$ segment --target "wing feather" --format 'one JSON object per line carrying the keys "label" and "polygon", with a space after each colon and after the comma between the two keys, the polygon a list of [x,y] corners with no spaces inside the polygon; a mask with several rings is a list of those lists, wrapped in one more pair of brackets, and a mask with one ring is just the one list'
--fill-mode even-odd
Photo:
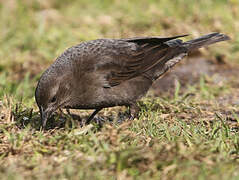
{"label": "wing feather", "polygon": [[[106,73],[105,78],[106,83],[102,86],[107,88],[111,87],[116,86],[123,82],[138,76],[150,70],[158,64],[162,64],[162,67],[169,59],[173,58],[172,53],[173,48],[170,43],[166,42],[177,38],[187,36],[183,35],[181,36],[177,36],[165,38],[153,37],[139,38],[121,39],[119,40],[128,43],[128,47],[124,45],[123,48],[118,48],[119,55],[113,57],[109,63],[112,68],[106,68],[104,69]],[[129,47],[136,44],[137,48],[132,50],[133,49]]]}

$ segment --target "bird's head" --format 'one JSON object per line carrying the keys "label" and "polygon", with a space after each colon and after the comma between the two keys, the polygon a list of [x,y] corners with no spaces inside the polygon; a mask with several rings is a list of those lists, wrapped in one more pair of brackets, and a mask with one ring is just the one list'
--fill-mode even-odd
{"label": "bird's head", "polygon": [[35,92],[35,99],[39,108],[40,111],[42,124],[43,128],[45,128],[47,120],[51,117],[52,113],[58,109],[58,108],[65,107],[69,101],[71,97],[71,82],[69,79],[70,76],[63,72],[51,71],[53,70],[49,69],[48,70],[44,72],[39,81]]}

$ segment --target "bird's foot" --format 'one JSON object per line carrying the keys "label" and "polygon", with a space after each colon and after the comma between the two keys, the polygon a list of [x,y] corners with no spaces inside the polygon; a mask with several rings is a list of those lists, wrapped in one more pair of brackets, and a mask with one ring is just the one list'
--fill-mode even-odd
{"label": "bird's foot", "polygon": [[130,120],[134,120],[134,119],[139,117],[139,113],[140,109],[137,104],[138,103],[133,103],[135,104],[131,104],[129,107],[129,118]]}
{"label": "bird's foot", "polygon": [[92,120],[92,121],[96,123],[96,124],[101,126],[102,125],[106,122],[105,118],[98,116],[96,117]]}

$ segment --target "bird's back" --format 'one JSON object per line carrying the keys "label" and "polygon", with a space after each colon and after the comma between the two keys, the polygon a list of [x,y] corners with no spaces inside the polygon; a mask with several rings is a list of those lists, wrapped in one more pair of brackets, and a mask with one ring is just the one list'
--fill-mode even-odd
{"label": "bird's back", "polygon": [[[70,107],[77,108],[93,109],[97,107],[108,107],[118,105],[126,105],[132,103],[145,94],[152,84],[154,77],[153,71],[149,71],[155,66],[156,66],[160,59],[164,58],[168,51],[169,46],[163,42],[171,39],[162,38],[157,41],[154,38],[145,40],[141,40],[136,38],[137,39],[100,39],[81,43],[68,49],[61,55],[55,61],[48,70],[48,74],[52,71],[57,71],[61,74],[68,73],[73,84],[72,91],[76,91],[73,94],[75,100]],[[164,63],[160,64],[163,68]]]}

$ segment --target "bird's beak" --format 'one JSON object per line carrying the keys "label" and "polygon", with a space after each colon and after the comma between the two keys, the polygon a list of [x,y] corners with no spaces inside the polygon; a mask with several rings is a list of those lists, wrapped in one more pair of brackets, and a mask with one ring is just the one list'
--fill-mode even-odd
{"label": "bird's beak", "polygon": [[48,109],[48,108],[44,110],[44,108],[42,107],[40,107],[41,121],[43,129],[45,129],[47,121],[50,117],[53,111],[51,110],[53,109]]}

